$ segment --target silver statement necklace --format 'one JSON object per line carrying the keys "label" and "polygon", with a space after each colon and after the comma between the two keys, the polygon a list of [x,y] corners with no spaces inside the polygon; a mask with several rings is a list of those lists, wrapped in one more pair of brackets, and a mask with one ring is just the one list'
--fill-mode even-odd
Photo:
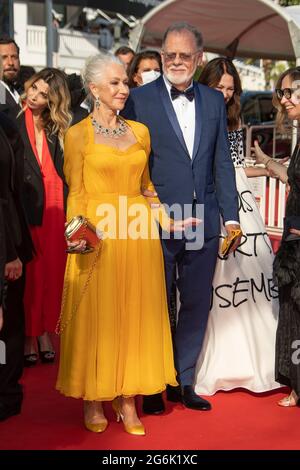
{"label": "silver statement necklace", "polygon": [[107,128],[98,123],[95,118],[91,115],[92,125],[94,126],[96,134],[100,134],[108,138],[118,138],[126,133],[128,129],[128,127],[125,121],[119,117],[117,119],[119,126],[113,129],[111,128]]}

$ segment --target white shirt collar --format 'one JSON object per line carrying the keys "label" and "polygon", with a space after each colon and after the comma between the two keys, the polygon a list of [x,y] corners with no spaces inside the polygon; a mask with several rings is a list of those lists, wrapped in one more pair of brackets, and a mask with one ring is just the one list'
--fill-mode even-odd
{"label": "white shirt collar", "polygon": [[18,105],[20,105],[20,96],[19,94],[15,89],[14,92],[12,92],[8,85],[2,80],[0,80],[1,83],[7,90],[11,95]]}

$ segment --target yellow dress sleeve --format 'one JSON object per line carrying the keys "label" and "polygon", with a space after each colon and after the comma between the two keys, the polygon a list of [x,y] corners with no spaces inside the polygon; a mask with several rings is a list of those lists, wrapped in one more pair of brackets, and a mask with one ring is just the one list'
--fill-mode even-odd
{"label": "yellow dress sleeve", "polygon": [[78,129],[79,126],[74,126],[67,131],[64,144],[64,173],[69,190],[67,202],[67,220],[68,222],[75,216],[81,215],[86,216],[86,194],[83,175],[84,159],[83,151],[84,147],[84,140],[82,134],[82,126]]}
{"label": "yellow dress sleeve", "polygon": [[[150,205],[153,204],[159,205],[159,207],[152,207],[152,212],[155,219],[160,225],[163,230],[170,231],[170,226],[174,221],[168,215],[164,207],[157,196],[152,198],[147,197],[147,201],[148,201]],[[150,137],[149,131],[147,127],[144,127],[145,131],[142,144],[145,149],[147,157],[147,163],[144,170],[142,177],[142,191],[146,189],[150,191],[155,192],[155,188],[150,178],[149,167],[149,157],[151,148]]]}

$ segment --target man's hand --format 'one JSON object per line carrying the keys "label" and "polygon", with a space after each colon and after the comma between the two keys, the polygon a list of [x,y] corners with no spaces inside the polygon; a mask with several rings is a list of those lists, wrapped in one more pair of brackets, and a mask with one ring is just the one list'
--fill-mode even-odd
{"label": "man's hand", "polygon": [[[226,224],[225,227],[227,234],[228,238],[230,236],[232,231],[235,230],[241,230],[241,229],[240,225],[236,224]],[[242,235],[242,231],[241,233],[236,239],[233,245],[229,251],[229,253],[230,253],[236,250],[240,243]]]}
{"label": "man's hand", "polygon": [[22,263],[19,258],[16,258],[16,259],[8,263],[6,263],[5,268],[5,278],[8,280],[12,281],[16,280],[21,277],[22,273]]}
{"label": "man's hand", "polygon": [[183,220],[177,220],[172,222],[170,228],[170,232],[183,232],[186,228],[199,225],[202,221],[203,220],[194,217],[190,217]]}

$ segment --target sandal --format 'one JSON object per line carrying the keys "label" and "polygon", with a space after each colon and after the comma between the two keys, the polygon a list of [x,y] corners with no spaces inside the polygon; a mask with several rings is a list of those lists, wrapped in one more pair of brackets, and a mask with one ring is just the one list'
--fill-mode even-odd
{"label": "sandal", "polygon": [[24,366],[27,367],[31,367],[36,365],[38,361],[38,354],[36,353],[30,353],[32,354],[28,354],[24,355]]}
{"label": "sandal", "polygon": [[278,401],[278,405],[284,407],[292,407],[299,406],[300,403],[299,398],[294,391],[292,391],[289,396],[287,396]]}
{"label": "sandal", "polygon": [[39,353],[41,360],[42,363],[53,363],[55,358],[55,351],[41,351],[40,349]]}
{"label": "sandal", "polygon": [[[41,337],[38,337],[37,341],[40,358],[42,363],[53,363],[55,358],[55,352],[53,349],[53,347],[49,337],[48,333],[44,333]],[[41,347],[45,348],[42,351]]]}

